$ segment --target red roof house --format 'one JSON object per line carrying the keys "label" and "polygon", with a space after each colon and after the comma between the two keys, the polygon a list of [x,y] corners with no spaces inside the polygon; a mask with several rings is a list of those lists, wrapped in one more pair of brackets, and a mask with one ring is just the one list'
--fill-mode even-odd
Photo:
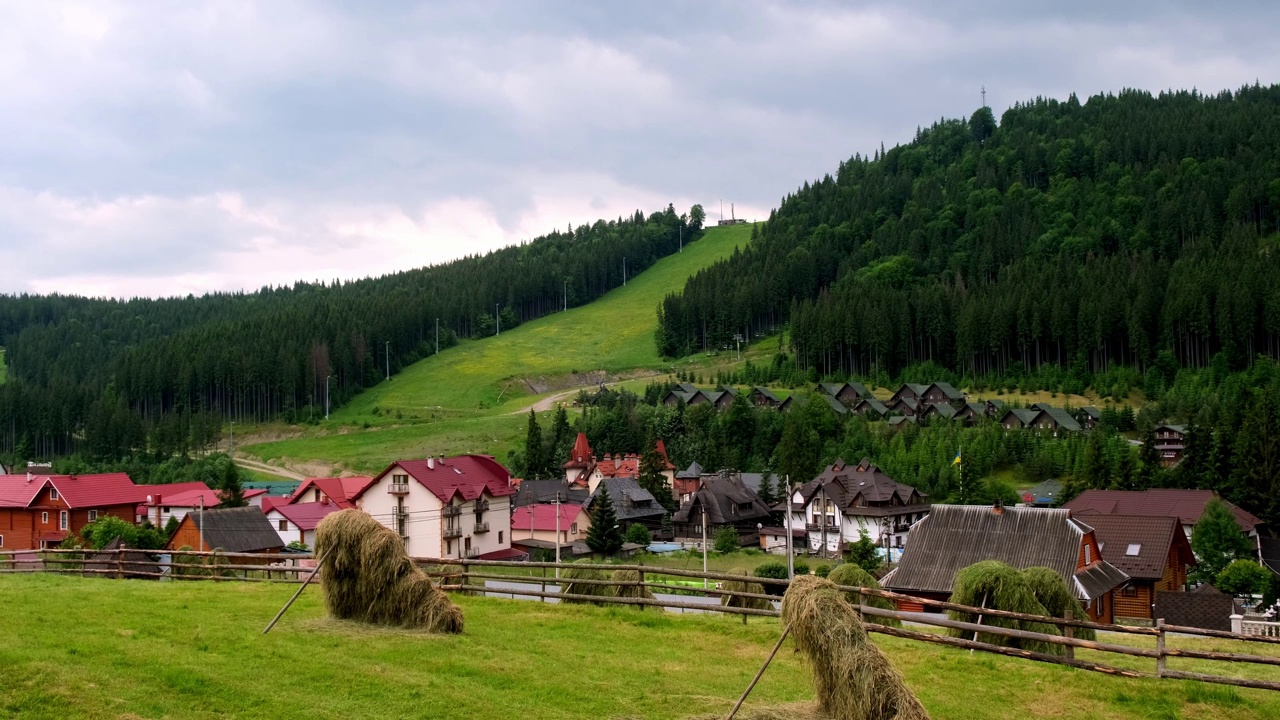
{"label": "red roof house", "polygon": [[330,478],[310,478],[303,481],[290,498],[290,503],[311,502],[318,502],[326,498],[341,509],[356,507],[354,500],[373,483],[374,478],[362,476],[356,477]]}
{"label": "red roof house", "polygon": [[[1138,516],[1164,516],[1179,518],[1187,538],[1191,537],[1193,527],[1203,513],[1206,505],[1213,499],[1221,499],[1214,490],[1202,490],[1152,488],[1144,491],[1086,490],[1063,506],[1076,514],[1089,513],[1112,514]],[[1259,518],[1227,501],[1222,500],[1233,513],[1242,530],[1251,537],[1258,537],[1257,527],[1262,522]]]}
{"label": "red roof house", "polygon": [[[597,458],[591,448],[585,433],[579,433],[577,437],[569,459],[563,466],[566,471],[566,482],[582,487],[587,487],[593,491],[600,480],[607,478],[637,478],[640,473],[641,456],[633,453],[613,455],[606,453],[602,461]],[[662,458],[664,467],[663,471],[669,485],[673,482],[675,467],[670,461],[663,441],[659,439],[655,445],[655,449]]]}
{"label": "red roof house", "polygon": [[131,523],[135,521],[134,511],[146,493],[124,473],[84,475],[0,475],[0,549],[33,549],[57,545],[70,535],[78,535],[84,526],[101,516],[112,515]]}

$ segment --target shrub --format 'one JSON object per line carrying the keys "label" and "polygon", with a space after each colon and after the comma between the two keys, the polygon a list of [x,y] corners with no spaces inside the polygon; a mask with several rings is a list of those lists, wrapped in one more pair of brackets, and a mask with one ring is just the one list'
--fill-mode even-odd
{"label": "shrub", "polygon": [[1257,594],[1264,594],[1269,588],[1271,577],[1268,571],[1263,568],[1257,563],[1251,560],[1237,559],[1228,564],[1217,576],[1215,583],[1215,587],[1222,592],[1237,596],[1249,596]]}
{"label": "shrub", "polygon": [[[721,605],[727,607],[760,609],[767,610],[773,610],[772,602],[763,598],[751,598],[733,595],[722,595],[720,601]],[[762,584],[743,581],[724,581],[721,586],[723,591],[761,594],[765,594],[766,590]],[[730,575],[746,576],[748,572],[742,568],[735,568],[728,571]]]}
{"label": "shrub", "polygon": [[[837,585],[844,586],[877,589],[882,588],[874,577],[864,569],[856,564],[847,563],[839,566],[830,572],[828,579]],[[864,605],[887,610],[896,610],[894,603],[888,599],[874,596],[865,596],[859,593],[847,591],[846,596],[850,603],[856,605]],[[895,618],[884,618],[876,616],[864,616],[864,621],[886,626],[901,627],[901,622]]]}
{"label": "shrub", "polygon": [[788,575],[788,569],[786,564],[778,561],[771,561],[760,565],[756,567],[753,574],[757,577],[772,579],[787,579]]}
{"label": "shrub", "polygon": [[809,565],[803,561],[795,560],[792,565],[795,576],[808,575],[810,571]]}
{"label": "shrub", "polygon": [[832,569],[830,565],[824,563],[816,566],[815,573],[818,577],[827,578],[831,572]]}
{"label": "shrub", "polygon": [[652,542],[652,538],[650,533],[646,527],[639,524],[633,523],[628,528],[624,538],[626,542],[638,544],[648,547]]}
{"label": "shrub", "polygon": [[741,547],[738,534],[736,529],[730,526],[725,526],[716,531],[713,537],[713,548],[716,552],[724,554],[736,551]]}

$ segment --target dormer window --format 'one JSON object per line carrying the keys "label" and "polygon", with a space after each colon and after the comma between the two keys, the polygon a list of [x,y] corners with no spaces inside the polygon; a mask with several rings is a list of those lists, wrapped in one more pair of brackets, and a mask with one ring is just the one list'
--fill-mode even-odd
{"label": "dormer window", "polygon": [[49,491],[49,498],[51,501],[55,501],[59,499],[59,497],[57,489],[51,487]]}
{"label": "dormer window", "polygon": [[1125,555],[1131,557],[1135,557],[1139,555],[1141,551],[1141,544],[1135,543],[1133,544],[1129,544],[1126,549]]}

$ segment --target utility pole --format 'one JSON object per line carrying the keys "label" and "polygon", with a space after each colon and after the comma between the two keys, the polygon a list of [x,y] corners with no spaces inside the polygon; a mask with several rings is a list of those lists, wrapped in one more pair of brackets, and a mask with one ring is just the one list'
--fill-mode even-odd
{"label": "utility pole", "polygon": [[793,491],[789,479],[789,475],[786,475],[786,482],[787,493],[786,504],[785,524],[786,538],[788,579],[794,579],[794,553],[792,527],[794,519],[792,509],[792,505]]}
{"label": "utility pole", "polygon": [[199,518],[198,539],[199,551],[203,553],[203,523],[204,501],[204,496],[201,492],[200,499]]}
{"label": "utility pole", "polygon": [[435,321],[435,353],[438,354],[439,352],[439,318],[437,317]]}
{"label": "utility pole", "polygon": [[389,341],[385,341],[385,350],[384,352],[386,364],[386,378],[389,382]]}
{"label": "utility pole", "polygon": [[555,576],[558,581],[560,577],[560,540],[561,536],[560,523],[560,513],[561,493],[558,488],[555,500],[556,523],[555,546],[555,564],[556,562]]}
{"label": "utility pole", "polygon": [[708,571],[707,524],[707,517],[705,499],[700,499],[700,503],[702,511],[702,541],[704,580],[704,590],[709,589],[709,581],[706,575]]}
{"label": "utility pole", "polygon": [[985,85],[981,86],[982,107],[986,107],[985,95],[986,95],[985,89]]}
{"label": "utility pole", "polygon": [[564,301],[563,310],[567,312],[567,278],[563,282],[563,295]]}
{"label": "utility pole", "polygon": [[682,252],[683,248],[683,228],[682,224],[679,228],[679,252],[683,253]]}
{"label": "utility pole", "polygon": [[327,375],[326,378],[325,405],[325,420],[327,421],[329,418],[330,395],[329,391],[330,379],[331,375]]}
{"label": "utility pole", "polygon": [[495,336],[500,335],[500,323],[499,304],[495,302],[495,309],[496,331]]}
{"label": "utility pole", "polygon": [[627,279],[626,264],[626,260],[625,255],[622,259],[623,263],[623,285],[625,288]]}

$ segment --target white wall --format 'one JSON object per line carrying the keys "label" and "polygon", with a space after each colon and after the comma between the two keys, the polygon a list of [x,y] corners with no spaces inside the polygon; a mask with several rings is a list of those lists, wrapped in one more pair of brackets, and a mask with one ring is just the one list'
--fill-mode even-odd
{"label": "white wall", "polygon": [[[459,558],[467,556],[467,542],[469,538],[473,555],[510,548],[510,508],[509,497],[489,498],[491,508],[483,514],[483,521],[488,523],[490,530],[486,533],[475,533],[475,502],[463,503],[460,515],[447,519],[442,516],[442,504],[436,496],[410,475],[407,495],[394,495],[387,492],[394,474],[407,474],[396,466],[389,470],[367,489],[358,502],[359,507],[389,528],[395,530],[394,515],[398,499],[402,497],[408,515],[405,526],[407,537],[406,550],[410,556],[432,558],[446,557]],[[457,522],[462,531],[460,536],[447,540],[441,535],[447,521]]]}

